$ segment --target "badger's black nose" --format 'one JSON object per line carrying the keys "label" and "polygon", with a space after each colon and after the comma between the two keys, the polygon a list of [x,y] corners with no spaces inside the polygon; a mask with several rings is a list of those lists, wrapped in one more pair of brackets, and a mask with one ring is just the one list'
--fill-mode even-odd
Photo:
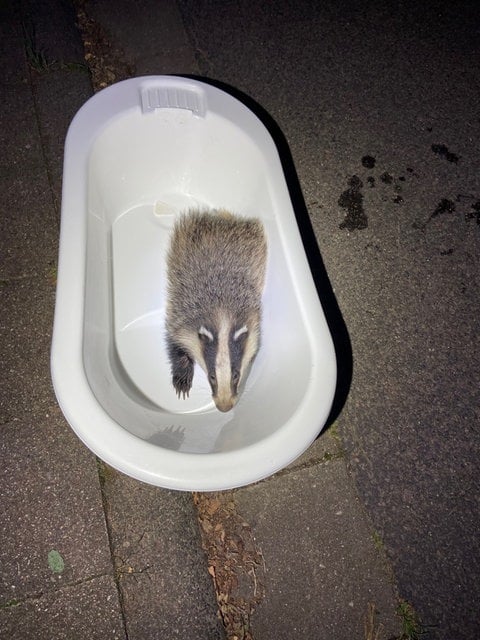
{"label": "badger's black nose", "polygon": [[227,412],[231,410],[235,405],[238,398],[232,397],[224,399],[221,399],[213,397],[216,407],[219,411],[223,412]]}

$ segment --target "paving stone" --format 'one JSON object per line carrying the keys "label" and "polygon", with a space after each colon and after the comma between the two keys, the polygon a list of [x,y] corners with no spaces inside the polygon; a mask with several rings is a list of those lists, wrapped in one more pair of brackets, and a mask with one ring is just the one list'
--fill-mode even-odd
{"label": "paving stone", "polygon": [[0,522],[0,601],[4,603],[46,593],[100,575],[113,573],[95,458],[77,439],[70,428],[65,423],[58,409],[53,406],[43,421],[16,420],[0,427],[0,491],[3,517]]}
{"label": "paving stone", "polygon": [[[33,68],[40,73],[52,69],[68,65],[83,59],[83,50],[82,43],[76,28],[76,15],[73,3],[69,2],[44,0],[23,0],[19,3],[21,7],[23,25],[33,49],[33,56],[29,56],[29,61]],[[35,65],[36,57],[39,64]]]}
{"label": "paving stone", "polygon": [[0,160],[0,183],[3,207],[0,228],[1,280],[35,275],[39,272],[44,272],[56,258],[58,230],[54,212],[52,196],[37,125],[37,120],[27,74],[23,65],[23,75],[10,83],[5,87],[4,109],[0,112],[0,124],[2,132],[2,156]]}
{"label": "paving stone", "polygon": [[344,640],[364,637],[364,621],[370,601],[378,610],[378,622],[384,626],[384,638],[392,637],[400,632],[399,620],[395,612],[398,603],[390,572],[381,548],[375,547],[373,530],[360,503],[352,490],[352,485],[343,460],[336,460],[300,470],[294,470],[277,478],[233,492],[238,512],[249,523],[265,561],[265,598],[253,615],[252,624],[255,640],[290,640],[295,637],[310,640],[326,637]]}
{"label": "paving stone", "polygon": [[119,606],[116,586],[111,576],[100,576],[84,582],[57,589],[19,603],[12,602],[0,609],[0,637],[11,640],[126,640],[126,636],[121,611]]}
{"label": "paving stone", "polygon": [[55,287],[55,278],[54,267],[50,275],[40,275],[36,277],[21,277],[0,282],[0,291],[3,312],[0,321],[0,339],[5,346],[0,353],[0,365],[2,369],[2,382],[0,390],[0,424],[28,416],[30,420],[37,419],[41,421],[54,403],[50,374],[49,358],[53,318]]}
{"label": "paving stone", "polygon": [[215,640],[225,637],[218,616],[212,581],[206,570],[206,561],[202,548],[191,494],[169,491],[143,484],[103,465],[103,487],[113,553],[120,586],[129,640],[143,640],[147,638],[180,639],[190,637],[200,640]]}
{"label": "paving stone", "polygon": [[[33,88],[35,95],[42,146],[56,217],[58,225],[60,213],[64,144],[68,128],[76,113],[92,94],[92,88],[90,78],[86,68],[73,67],[56,69],[47,73],[35,75],[33,79]],[[55,227],[58,235],[58,226]]]}
{"label": "paving stone", "polygon": [[[190,74],[198,72],[194,51],[185,31],[181,15],[175,2],[157,2],[153,0],[140,0],[134,4],[126,0],[118,0],[114,12],[110,5],[96,0],[87,0],[85,5],[88,12],[105,30],[113,43],[121,49],[126,61],[130,64],[136,75],[156,75],[176,73]],[[133,23],[137,26],[134,30],[130,27]]]}
{"label": "paving stone", "polygon": [[343,457],[344,453],[342,443],[336,428],[333,424],[330,428],[326,427],[304,453],[300,456],[287,467],[274,477],[290,471],[303,468],[334,459]]}

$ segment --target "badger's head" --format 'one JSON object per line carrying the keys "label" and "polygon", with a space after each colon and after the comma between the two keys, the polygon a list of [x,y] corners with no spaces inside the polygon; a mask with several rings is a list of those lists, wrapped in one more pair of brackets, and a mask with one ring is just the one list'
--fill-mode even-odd
{"label": "badger's head", "polygon": [[250,366],[258,350],[260,338],[260,313],[255,310],[240,320],[233,318],[226,313],[219,311],[211,323],[204,322],[198,328],[199,354],[197,360],[207,374],[212,391],[212,396],[218,410],[226,412],[232,409],[238,400],[239,392],[248,374]]}

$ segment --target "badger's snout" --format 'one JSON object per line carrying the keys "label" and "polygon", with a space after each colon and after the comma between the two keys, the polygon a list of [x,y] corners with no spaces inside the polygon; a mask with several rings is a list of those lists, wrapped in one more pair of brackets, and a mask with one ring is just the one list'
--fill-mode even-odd
{"label": "badger's snout", "polygon": [[247,324],[238,324],[231,315],[220,309],[214,315],[215,322],[211,330],[202,325],[198,331],[202,344],[202,360],[205,366],[212,392],[213,399],[218,410],[222,412],[229,412],[237,402],[242,379],[258,347],[258,329],[259,319],[258,314],[252,312]]}
{"label": "badger's snout", "polygon": [[222,412],[226,412],[230,411],[234,407],[237,402],[238,398],[237,396],[232,396],[225,398],[221,398],[213,396],[214,401],[217,409]]}

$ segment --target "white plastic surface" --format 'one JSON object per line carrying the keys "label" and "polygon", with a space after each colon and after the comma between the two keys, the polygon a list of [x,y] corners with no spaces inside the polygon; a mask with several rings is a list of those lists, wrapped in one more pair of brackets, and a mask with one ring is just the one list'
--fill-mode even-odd
{"label": "white plastic surface", "polygon": [[[328,417],[336,382],[336,366],[332,342],[304,253],[276,147],[265,127],[247,107],[225,92],[204,83],[183,78],[160,76],[126,80],[98,93],[81,108],[72,123],[66,140],[58,281],[51,363],[53,383],[59,403],[71,427],[94,453],[124,473],[154,485],[183,490],[221,490],[250,483],[274,473],[300,455],[318,435]],[[258,215],[265,225],[269,248],[266,284],[263,303],[262,344],[239,402],[230,413],[216,411],[204,372],[197,366],[189,400],[177,399],[171,382],[164,335],[165,291],[165,256],[174,219],[181,211],[199,206],[228,208],[240,215]]]}

